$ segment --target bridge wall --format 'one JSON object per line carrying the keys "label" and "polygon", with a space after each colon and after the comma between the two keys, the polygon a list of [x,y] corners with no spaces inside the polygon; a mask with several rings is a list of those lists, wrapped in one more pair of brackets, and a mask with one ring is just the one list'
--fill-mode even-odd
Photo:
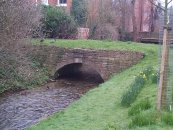
{"label": "bridge wall", "polygon": [[76,63],[81,63],[90,67],[96,70],[101,76],[104,80],[107,80],[112,74],[117,73],[133,65],[138,63],[140,59],[144,57],[144,54],[139,52],[123,51],[117,50],[113,51],[103,50],[81,49],[73,49],[61,48],[53,46],[35,46],[30,49],[30,53],[31,57],[35,57],[37,61],[38,61],[48,68],[51,75],[53,76],[57,70],[58,70],[64,66],[69,64]]}

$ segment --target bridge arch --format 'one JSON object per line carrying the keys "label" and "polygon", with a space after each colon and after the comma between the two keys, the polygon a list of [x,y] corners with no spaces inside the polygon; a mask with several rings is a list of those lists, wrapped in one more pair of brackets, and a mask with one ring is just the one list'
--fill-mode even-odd
{"label": "bridge arch", "polygon": [[97,76],[92,78],[96,78],[100,79],[100,82],[104,82],[105,78],[104,80],[104,76],[102,72],[97,65],[96,65],[91,62],[86,62],[88,63],[84,62],[85,63],[79,62],[70,61],[66,62],[61,62],[61,63],[57,65],[56,70],[56,72],[54,74],[54,78],[57,79],[67,75],[70,76],[74,74],[74,73],[78,75],[79,73],[79,76],[82,71],[82,74],[85,70],[88,74],[95,74],[95,76]]}

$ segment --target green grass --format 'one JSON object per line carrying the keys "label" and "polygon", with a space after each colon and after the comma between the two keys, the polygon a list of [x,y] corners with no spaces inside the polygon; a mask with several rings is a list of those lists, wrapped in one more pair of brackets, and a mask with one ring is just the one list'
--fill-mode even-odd
{"label": "green grass", "polygon": [[[169,63],[170,67],[170,71],[169,78],[170,76],[169,80],[170,79],[168,84],[170,88],[171,87],[173,89],[173,79],[172,81],[173,73],[173,43],[171,46],[171,49],[169,57],[170,62]],[[173,90],[172,91],[172,102],[173,100]]]}
{"label": "green grass", "polygon": [[142,100],[139,102],[135,104],[134,103],[130,109],[129,108],[128,115],[131,116],[132,116],[140,113],[141,111],[150,109],[151,108],[151,104],[148,98],[143,100]]}
{"label": "green grass", "polygon": [[[127,69],[116,75],[114,75],[107,81],[96,88],[90,91],[79,100],[73,103],[63,111],[55,114],[47,119],[43,120],[36,125],[28,129],[31,130],[116,130],[114,129],[123,130],[128,130],[131,119],[128,115],[129,108],[123,107],[121,105],[121,98],[124,92],[126,92],[134,81],[135,80],[134,76],[138,74],[145,68],[148,66],[151,66],[158,69],[158,46],[156,45],[136,43],[127,42],[127,43],[117,41],[113,42],[103,41],[96,41],[90,40],[86,41],[80,40],[56,40],[58,41],[50,40],[45,40],[42,44],[51,45],[55,45],[60,47],[81,48],[107,49],[116,50],[114,49],[125,50],[130,50],[144,52],[145,54],[145,58],[131,68]],[[156,93],[157,87],[156,89],[156,84],[151,84],[146,84],[139,94],[137,98],[136,102],[143,100],[147,98],[151,101],[151,106],[150,110],[155,110]],[[164,124],[157,124],[153,123],[153,125],[138,127],[139,126],[131,128],[133,130],[165,130],[165,128],[168,130],[172,128]],[[34,44],[40,44],[39,40],[33,40]]]}
{"label": "green grass", "polygon": [[171,113],[165,112],[164,114],[163,112],[161,119],[165,124],[173,126],[173,113]]}
{"label": "green grass", "polygon": [[[33,44],[40,45],[54,45],[59,47],[72,48],[83,48],[100,49],[107,49],[112,50],[116,49],[121,50],[130,50],[144,52],[148,50],[151,54],[154,50],[154,52],[158,50],[156,46],[157,45],[150,45],[138,43],[138,44],[128,41],[130,42],[113,41],[112,42],[104,40],[103,41],[95,40],[60,40],[46,39],[42,42],[40,42],[40,39],[33,39],[32,42]],[[151,49],[152,48],[154,49]]]}
{"label": "green grass", "polygon": [[129,126],[129,127],[140,126],[138,127],[145,126],[149,126],[157,123],[157,119],[158,117],[156,112],[154,111],[145,111],[143,112],[142,112],[132,118],[132,120]]}
{"label": "green grass", "polygon": [[154,71],[152,67],[147,67],[136,76],[134,82],[130,85],[130,89],[129,89],[123,94],[121,103],[123,107],[124,106],[129,107],[136,99],[138,95],[141,91],[147,82],[148,85],[149,83],[154,81],[153,80]]}

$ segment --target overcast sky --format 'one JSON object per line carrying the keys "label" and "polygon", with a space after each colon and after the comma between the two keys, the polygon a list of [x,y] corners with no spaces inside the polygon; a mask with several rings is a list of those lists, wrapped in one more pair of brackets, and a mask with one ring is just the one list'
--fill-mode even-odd
{"label": "overcast sky", "polygon": [[[157,0],[163,5],[164,5],[165,0]],[[169,6],[173,5],[173,2],[171,2]],[[171,0],[167,0],[169,1]]]}

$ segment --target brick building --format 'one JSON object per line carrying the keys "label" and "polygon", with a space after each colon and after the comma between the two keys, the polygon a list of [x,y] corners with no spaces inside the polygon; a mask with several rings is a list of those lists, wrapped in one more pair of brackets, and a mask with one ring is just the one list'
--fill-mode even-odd
{"label": "brick building", "polygon": [[[153,4],[152,4],[150,0],[136,0],[135,3],[134,13],[135,13],[137,28],[138,32],[149,32],[153,31],[153,27],[155,23],[154,18],[154,8],[155,8]],[[69,11],[70,11],[72,4],[72,0],[34,0],[37,4],[40,3],[47,5],[56,6],[61,7],[59,6],[66,8],[68,12]],[[98,15],[99,8],[98,10],[100,0],[90,0],[92,4],[93,5],[89,6],[89,14],[87,15],[93,19],[97,19]],[[130,20],[131,21],[127,21],[126,26],[127,28],[125,29],[131,32],[132,30],[133,32],[132,27],[132,21]],[[154,3],[155,0],[153,0]],[[132,0],[128,0],[130,1]]]}
{"label": "brick building", "polygon": [[[156,16],[157,14],[155,5],[153,3],[157,1],[155,0],[135,0],[133,11],[135,12],[133,12],[135,16],[135,21],[137,29],[137,32],[154,32],[159,31],[156,29],[158,29],[157,25],[158,19],[157,21]],[[132,20],[133,16],[132,15],[132,11],[131,14],[127,15],[126,18],[131,20],[126,21],[125,25],[127,33],[128,32],[133,32],[133,25]],[[131,1],[133,0],[128,0]],[[132,8],[132,5],[131,6]]]}
{"label": "brick building", "polygon": [[[124,24],[126,33],[127,32],[133,32],[133,28],[132,15],[134,13],[135,15],[136,22],[137,32],[141,32],[143,33],[156,31],[157,26],[157,22],[154,15],[155,15],[155,7],[151,2],[151,0],[136,0],[135,1],[133,12],[130,8],[132,7],[131,2],[132,4],[132,0],[127,0],[127,6],[125,9],[125,17],[126,19]],[[100,6],[102,6],[102,8],[107,9],[110,5],[111,7],[111,2],[117,2],[114,0],[86,0],[90,2],[88,2],[88,21],[87,25],[89,26],[91,24],[97,24],[99,21]],[[42,4],[66,8],[69,13],[72,5],[72,0],[33,0],[36,4],[42,3]],[[154,2],[157,0],[152,0]],[[120,23],[121,25],[121,20]]]}
{"label": "brick building", "polygon": [[36,4],[40,4],[41,3],[42,4],[54,6],[63,7],[67,9],[67,11],[70,11],[72,4],[72,0],[33,0]]}
{"label": "brick building", "polygon": [[[136,0],[135,5],[135,10],[134,8],[135,13],[134,11],[136,18],[137,28],[138,32],[150,32],[154,31],[155,21],[156,23],[155,19],[154,14],[155,16],[155,7],[151,2],[150,0]],[[156,0],[153,0],[153,4],[155,1]]]}

